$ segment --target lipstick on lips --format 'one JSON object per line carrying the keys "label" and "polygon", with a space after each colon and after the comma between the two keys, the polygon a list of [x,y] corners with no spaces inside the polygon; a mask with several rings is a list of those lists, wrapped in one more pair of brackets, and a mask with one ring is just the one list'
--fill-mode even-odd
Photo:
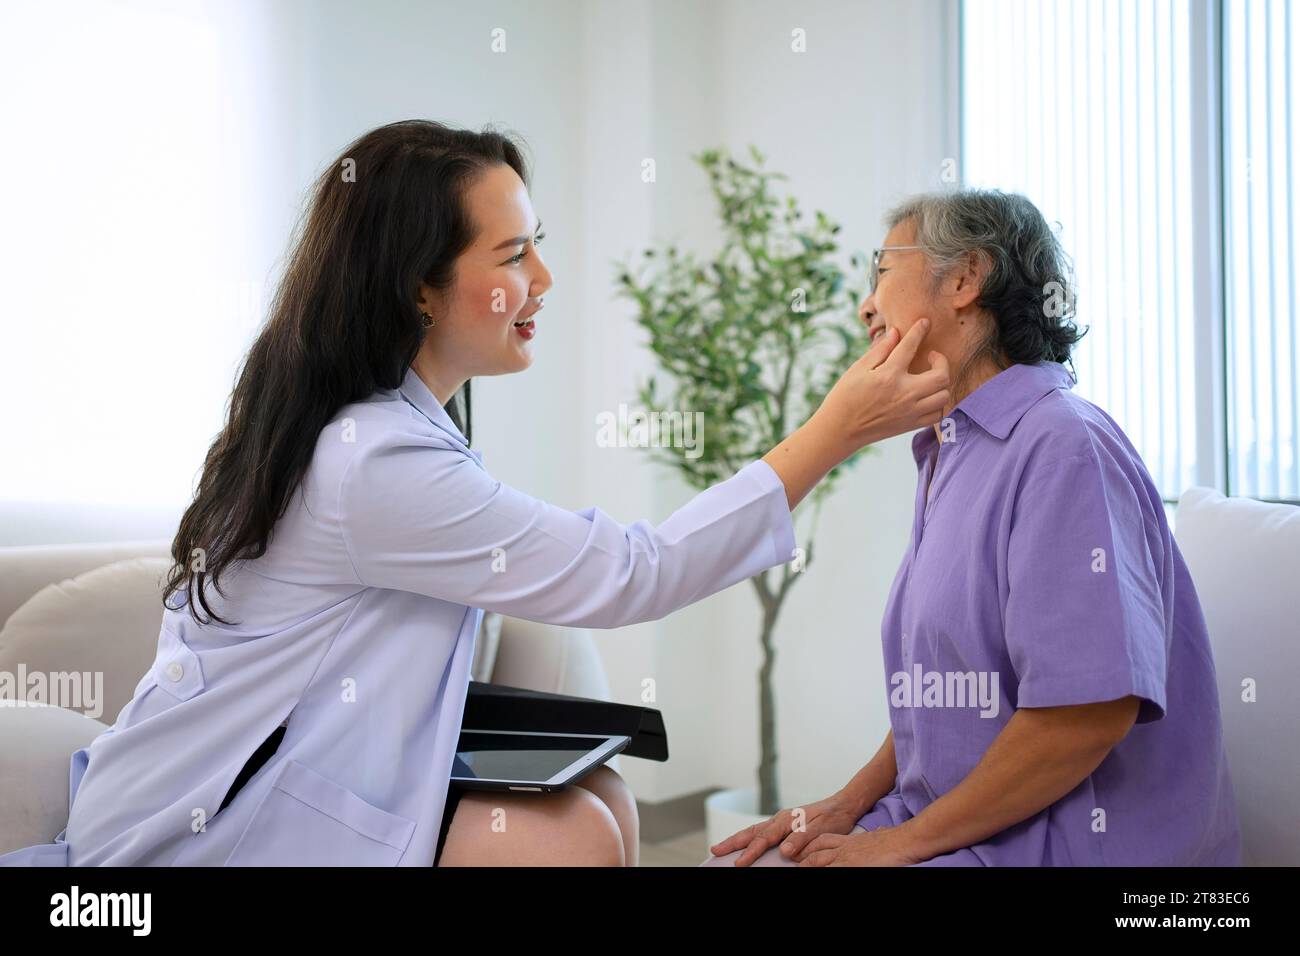
{"label": "lipstick on lips", "polygon": [[514,326],[515,331],[523,338],[527,340],[531,339],[535,334],[536,330],[536,326],[532,316],[543,307],[543,302],[539,299],[537,305],[525,314],[525,316],[515,321]]}

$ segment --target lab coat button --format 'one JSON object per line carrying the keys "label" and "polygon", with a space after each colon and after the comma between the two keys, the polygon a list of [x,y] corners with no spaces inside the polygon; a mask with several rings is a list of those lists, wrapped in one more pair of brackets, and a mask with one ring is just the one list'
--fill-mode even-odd
{"label": "lab coat button", "polygon": [[158,653],[152,671],[157,685],[178,700],[188,700],[204,689],[204,680],[200,660],[193,650],[169,627],[165,625],[161,630]]}

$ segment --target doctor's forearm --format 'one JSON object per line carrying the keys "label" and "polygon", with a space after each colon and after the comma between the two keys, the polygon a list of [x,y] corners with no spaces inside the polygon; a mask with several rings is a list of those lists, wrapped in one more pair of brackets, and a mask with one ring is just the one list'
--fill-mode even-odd
{"label": "doctor's forearm", "polygon": [[1052,718],[1030,711],[1017,711],[986,751],[979,763],[958,785],[899,827],[906,830],[918,859],[926,859],[982,841],[1030,817],[1065,796],[1094,771],[1117,741],[1108,729],[1083,721]]}
{"label": "doctor's forearm", "polygon": [[806,423],[773,448],[761,459],[773,469],[785,487],[789,507],[791,512],[831,469],[850,455],[857,448],[850,447],[843,434],[826,417],[815,414]]}
{"label": "doctor's forearm", "polygon": [[835,466],[866,445],[937,422],[950,396],[947,360],[938,352],[929,352],[930,370],[915,376],[907,371],[929,329],[929,319],[921,318],[900,341],[892,329],[877,339],[868,353],[850,365],[805,424],[771,450],[763,460],[773,468],[785,486],[789,507],[792,511],[814,486]]}

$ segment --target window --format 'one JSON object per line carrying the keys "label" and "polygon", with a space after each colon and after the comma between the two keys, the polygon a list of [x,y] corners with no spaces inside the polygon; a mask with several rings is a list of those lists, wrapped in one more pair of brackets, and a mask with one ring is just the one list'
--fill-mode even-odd
{"label": "window", "polygon": [[15,413],[6,417],[6,450],[0,481],[4,518],[0,544],[170,535],[190,496],[208,445],[219,430],[233,372],[260,317],[266,269],[263,236],[284,233],[283,214],[261,198],[285,151],[265,144],[272,125],[274,63],[267,42],[281,15],[256,4],[108,4],[80,0],[55,4],[10,4],[0,14],[0,76],[13,149],[33,158],[11,177],[0,215],[0,310],[5,318],[5,348],[0,351],[0,400]]}
{"label": "window", "polygon": [[1300,500],[1300,449],[1297,442],[1295,271],[1300,264],[1294,241],[1296,159],[1292,145],[1300,101],[1289,59],[1299,20],[1284,0],[964,0],[961,7],[963,182],[1024,192],[1059,229],[1077,272],[1079,321],[1090,329],[1074,355],[1080,393],[1111,412],[1137,446],[1163,496],[1173,500],[1190,484],[1208,485],[1232,494]]}
{"label": "window", "polygon": [[1228,485],[1246,494],[1270,498],[1300,499],[1300,443],[1297,428],[1300,386],[1297,376],[1296,273],[1300,265],[1296,242],[1297,196],[1294,183],[1300,172],[1295,146],[1300,135],[1300,77],[1291,66],[1291,49],[1300,50],[1300,17],[1285,0],[1232,0],[1223,6],[1223,141],[1227,335]]}

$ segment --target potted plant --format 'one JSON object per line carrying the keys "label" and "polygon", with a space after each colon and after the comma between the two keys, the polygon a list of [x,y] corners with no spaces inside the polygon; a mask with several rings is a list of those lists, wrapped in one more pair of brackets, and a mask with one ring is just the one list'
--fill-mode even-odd
{"label": "potted plant", "polygon": [[[751,145],[749,164],[722,150],[708,150],[691,157],[706,172],[721,220],[722,250],[708,259],[670,246],[644,250],[636,269],[622,264],[618,277],[619,294],[635,302],[639,324],[649,333],[649,346],[667,377],[666,388],[653,375],[637,389],[644,409],[670,408],[688,415],[702,409],[703,442],[688,450],[669,443],[655,443],[655,451],[698,490],[725,479],[781,441],[818,407],[833,384],[870,345],[864,328],[855,318],[856,293],[847,289],[845,273],[836,262],[838,226],[819,210],[807,222],[795,198],[776,196],[772,182],[788,178],[764,168],[765,158]],[[723,791],[709,798],[710,842],[782,808],[777,783],[776,715],[772,679],[776,656],[775,631],[783,604],[801,572],[811,566],[817,522],[823,502],[855,455],[831,471],[795,512],[800,544],[788,563],[750,578],[761,607],[760,641],[763,656],[758,683],[761,752],[757,790]],[[854,254],[850,262],[860,270],[863,258]]]}

